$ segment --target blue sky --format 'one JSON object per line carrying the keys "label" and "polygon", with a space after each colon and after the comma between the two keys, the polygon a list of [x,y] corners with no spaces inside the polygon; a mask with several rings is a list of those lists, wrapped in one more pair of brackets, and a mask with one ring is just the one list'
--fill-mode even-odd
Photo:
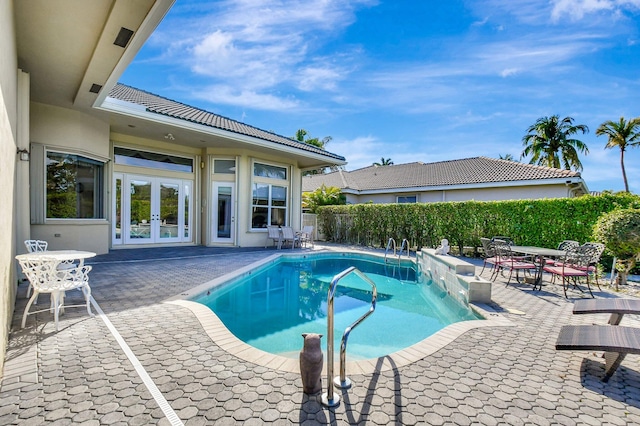
{"label": "blue sky", "polygon": [[[397,164],[416,161],[431,162],[479,156],[497,157],[509,154],[519,160],[526,129],[542,116],[574,117],[575,123],[588,125],[590,133],[577,136],[589,147],[589,154],[581,157],[584,178],[590,190],[623,190],[619,149],[605,150],[606,138],[594,134],[603,121],[640,116],[640,0],[486,0],[480,1],[352,0],[240,0],[234,1],[178,0],[121,78],[121,82],[292,138],[298,128],[305,128],[312,137],[333,137],[326,149],[348,159],[347,171],[367,166],[385,157]],[[627,150],[625,161],[631,191],[640,193],[640,147]]]}

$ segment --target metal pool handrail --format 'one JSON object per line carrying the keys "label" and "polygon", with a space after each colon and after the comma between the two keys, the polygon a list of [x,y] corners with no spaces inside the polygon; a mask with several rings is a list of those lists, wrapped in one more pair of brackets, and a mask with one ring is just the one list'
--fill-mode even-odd
{"label": "metal pool handrail", "polygon": [[394,238],[389,238],[385,251],[385,256],[384,254],[385,263],[387,259],[387,255],[391,247],[393,247],[393,254],[395,257],[396,253],[396,243]]}
{"label": "metal pool handrail", "polygon": [[[328,293],[327,334],[328,338],[327,343],[327,380],[328,386],[327,393],[322,395],[322,403],[327,406],[331,407],[339,405],[339,396],[333,394],[333,384],[344,389],[350,387],[350,382],[346,377],[346,350],[347,342],[350,332],[374,312],[376,304],[377,294],[377,289],[375,283],[359,270],[355,267],[351,267],[336,275],[331,282]],[[355,273],[372,287],[372,298],[371,305],[368,311],[354,322],[353,324],[346,328],[343,334],[340,351],[340,376],[332,380],[334,369],[334,297],[338,282],[343,278],[351,273]]]}
{"label": "metal pool handrail", "polygon": [[398,264],[400,264],[400,259],[402,255],[406,248],[407,257],[410,257],[409,242],[405,237],[402,241],[399,253],[396,253],[397,248],[395,238],[389,238],[385,251],[384,259],[386,264],[387,260],[387,255],[392,247],[393,249],[393,256],[397,256]]}

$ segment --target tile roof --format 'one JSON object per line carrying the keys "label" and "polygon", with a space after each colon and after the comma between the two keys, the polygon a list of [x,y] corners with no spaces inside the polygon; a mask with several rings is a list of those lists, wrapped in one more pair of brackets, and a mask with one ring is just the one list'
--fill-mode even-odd
{"label": "tile roof", "polygon": [[332,158],[341,161],[345,161],[344,157],[318,148],[314,146],[242,123],[211,112],[168,99],[133,87],[119,83],[108,93],[111,98],[136,104],[145,107],[146,111],[206,126],[260,139],[266,141],[302,150]]}
{"label": "tile roof", "polygon": [[580,173],[572,171],[552,168],[486,157],[474,157],[470,158],[431,163],[416,162],[389,166],[370,166],[352,171],[339,171],[328,174],[307,176],[303,178],[303,191],[313,191],[323,183],[327,186],[334,186],[344,189],[359,191],[403,188],[436,187],[452,185],[463,185],[497,183],[524,181],[542,181],[551,179],[580,178]]}

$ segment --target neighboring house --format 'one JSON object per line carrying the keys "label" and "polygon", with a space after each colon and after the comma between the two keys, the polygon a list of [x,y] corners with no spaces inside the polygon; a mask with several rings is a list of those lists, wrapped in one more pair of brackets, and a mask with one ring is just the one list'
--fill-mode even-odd
{"label": "neighboring house", "polygon": [[301,178],[304,171],[346,163],[341,156],[193,107],[117,83],[119,77],[172,5],[174,0],[58,0],[54,1],[4,0],[0,2],[0,174],[2,185],[0,256],[3,266],[0,273],[0,348],[3,355],[14,306],[17,276],[15,255],[26,251],[22,241],[31,238],[48,240],[50,249],[81,249],[105,254],[109,249],[177,245],[264,246],[267,223],[301,227]]}
{"label": "neighboring house", "polygon": [[588,194],[588,189],[580,174],[576,172],[484,157],[471,158],[431,163],[418,162],[386,166],[371,166],[352,171],[338,171],[322,175],[312,175],[303,177],[303,192],[313,191],[323,185],[337,187],[346,195],[348,204],[369,203],[415,203],[476,200],[481,201],[552,198],[572,197]]}

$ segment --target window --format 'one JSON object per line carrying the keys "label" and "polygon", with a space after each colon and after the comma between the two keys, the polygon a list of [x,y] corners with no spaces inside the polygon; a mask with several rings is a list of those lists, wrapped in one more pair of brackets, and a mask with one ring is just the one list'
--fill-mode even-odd
{"label": "window", "polygon": [[235,160],[215,159],[214,162],[214,174],[235,174],[236,169]]}
{"label": "window", "polygon": [[193,159],[180,157],[164,154],[114,147],[114,159],[116,164],[135,166],[183,172],[193,172]]}
{"label": "window", "polygon": [[103,197],[104,185],[104,163],[96,160],[73,154],[47,151],[46,156],[46,217],[53,219],[104,219]]}
{"label": "window", "polygon": [[413,195],[415,196],[398,196],[397,199],[397,203],[416,203],[417,201],[417,196]]}
{"label": "window", "polygon": [[251,228],[256,229],[265,228],[270,225],[279,226],[286,225],[287,210],[288,204],[288,194],[287,169],[283,167],[274,166],[258,163],[254,163],[253,172],[252,195],[252,219]]}

